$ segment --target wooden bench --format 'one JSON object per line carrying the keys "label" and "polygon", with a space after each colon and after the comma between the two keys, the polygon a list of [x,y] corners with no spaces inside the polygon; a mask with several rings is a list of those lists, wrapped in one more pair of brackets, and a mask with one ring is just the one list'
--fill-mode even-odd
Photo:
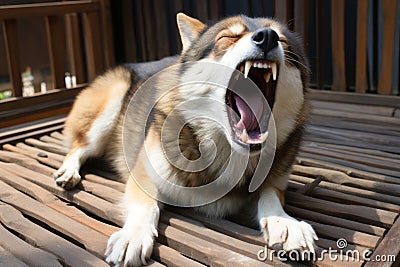
{"label": "wooden bench", "polygon": [[[395,116],[400,104],[395,97],[381,96],[370,96],[364,100],[347,94],[313,91],[310,96],[313,108],[306,135],[291,176],[285,210],[294,217],[312,223],[319,237],[317,253],[329,248],[338,250],[337,240],[343,238],[348,243],[341,253],[357,251],[360,256],[359,262],[353,254],[353,259],[333,260],[325,255],[324,259],[314,263],[319,266],[377,266],[395,266],[399,263],[400,237],[400,118]],[[83,180],[77,189],[66,191],[55,184],[52,174],[60,165],[68,150],[63,146],[62,126],[64,117],[38,126],[13,131],[2,135],[2,140],[7,140],[0,151],[0,261],[18,266],[47,264],[57,266],[64,264],[74,266],[104,266],[103,255],[108,237],[123,224],[116,204],[122,195],[124,184],[115,180],[115,175],[96,160],[83,167]],[[286,266],[291,264],[277,259],[263,261],[257,260],[257,252],[264,249],[264,242],[258,230],[249,228],[226,219],[210,219],[184,209],[168,208],[162,214],[159,227],[159,231],[150,266],[263,266],[267,265]],[[372,260],[379,256],[392,260],[387,262],[364,262],[362,255],[367,250],[373,251]],[[309,266],[312,262],[295,263],[300,266]]]}

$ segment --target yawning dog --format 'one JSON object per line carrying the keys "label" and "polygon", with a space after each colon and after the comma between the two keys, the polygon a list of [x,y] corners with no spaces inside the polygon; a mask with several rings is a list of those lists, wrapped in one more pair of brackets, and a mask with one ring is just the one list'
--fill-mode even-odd
{"label": "yawning dog", "polygon": [[128,65],[117,67],[96,78],[78,97],[66,122],[64,132],[71,148],[62,166],[55,174],[56,184],[66,188],[73,188],[80,180],[79,169],[88,158],[102,156],[109,160],[122,178],[128,178],[122,208],[126,217],[123,228],[111,236],[107,245],[106,262],[117,265],[142,265],[150,257],[157,232],[160,211],[163,203],[191,207],[210,216],[224,216],[233,215],[243,209],[253,212],[268,246],[286,250],[314,250],[314,240],[318,238],[311,226],[287,215],[283,209],[284,195],[292,165],[298,149],[308,111],[305,95],[308,81],[309,71],[300,38],[280,23],[272,19],[237,16],[224,19],[212,25],[206,25],[179,12],[177,20],[183,48],[180,56],[171,64],[170,60],[142,65]]}

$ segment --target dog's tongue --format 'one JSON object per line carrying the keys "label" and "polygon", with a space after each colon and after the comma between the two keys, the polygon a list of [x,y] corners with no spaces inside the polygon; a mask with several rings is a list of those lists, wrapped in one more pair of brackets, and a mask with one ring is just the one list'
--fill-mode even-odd
{"label": "dog's tongue", "polygon": [[[245,127],[247,132],[249,132],[257,129],[258,125],[257,116],[259,120],[263,110],[263,105],[262,98],[257,95],[251,96],[253,95],[246,96],[246,100],[248,104],[241,98],[235,94],[234,98],[235,98],[236,105],[240,114],[240,120],[236,126],[239,130],[243,130]],[[252,109],[249,107],[251,105]]]}

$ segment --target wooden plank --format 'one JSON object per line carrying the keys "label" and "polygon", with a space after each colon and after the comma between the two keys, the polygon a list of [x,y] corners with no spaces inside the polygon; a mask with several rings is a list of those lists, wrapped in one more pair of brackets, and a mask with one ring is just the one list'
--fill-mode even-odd
{"label": "wooden plank", "polygon": [[325,48],[325,35],[324,37],[325,30],[323,26],[325,20],[324,13],[326,2],[324,1],[315,1],[315,9],[316,15],[315,13],[316,41],[316,58],[317,56],[316,65],[316,81],[318,90],[324,89],[325,84],[324,69],[326,63],[324,59],[325,58],[324,54]]}
{"label": "wooden plank", "polygon": [[[25,263],[21,261],[17,258],[11,253],[0,246],[0,265],[3,266],[22,267],[29,267]],[[0,224],[0,229],[3,228]],[[60,265],[54,265],[57,266],[62,266]]]}
{"label": "wooden plank", "polygon": [[383,31],[382,58],[382,62],[380,70],[378,85],[378,94],[392,94],[392,90],[393,64],[395,32],[396,22],[396,15],[398,0],[382,0],[383,24],[384,29]]}
{"label": "wooden plank", "polygon": [[252,259],[229,250],[223,248],[212,243],[191,235],[167,225],[163,223],[159,223],[159,239],[163,243],[167,244],[168,246],[181,252],[182,254],[208,265],[217,266],[241,266],[245,265],[258,266],[270,266],[259,261]]}
{"label": "wooden plank", "polygon": [[27,167],[28,168],[36,172],[47,175],[49,177],[53,175],[54,169],[51,168],[47,166],[39,164],[36,160],[20,154],[13,152],[6,151],[0,150],[0,158],[2,162],[6,162],[15,163],[21,166]]}
{"label": "wooden plank", "polygon": [[102,258],[106,249],[107,237],[104,235],[48,207],[36,201],[20,192],[15,190],[11,186],[1,181],[0,182],[2,189],[0,193],[0,200],[5,203],[7,203],[25,214],[34,218],[44,223],[50,227],[66,235],[84,245],[87,251],[100,258]]}
{"label": "wooden plank", "polygon": [[[398,198],[366,190],[338,184],[322,181],[318,183],[318,187],[314,187],[307,195],[317,198],[331,201],[349,204],[366,206],[394,212],[399,212],[400,208],[399,204],[390,204],[393,203],[400,203],[400,198]],[[297,192],[309,184],[314,182],[316,179],[297,175],[291,175],[290,177],[289,188],[296,189]],[[389,196],[389,200],[385,198]]]}
{"label": "wooden plank", "polygon": [[326,109],[333,110],[337,110],[346,111],[354,113],[370,114],[375,115],[391,117],[393,113],[395,108],[393,107],[376,106],[359,104],[344,103],[340,103],[329,101],[330,102],[324,101],[313,100],[310,104],[312,109],[313,108]]}
{"label": "wooden plank", "polygon": [[356,68],[355,91],[359,93],[364,93],[368,90],[367,77],[367,37],[368,31],[367,33],[368,27],[368,1],[364,1],[360,0],[362,1],[357,1],[357,27],[356,32],[357,30],[356,37]]}
{"label": "wooden plank", "polygon": [[[398,266],[399,262],[400,248],[400,241],[399,243],[400,235],[400,218],[398,218],[395,223],[385,236],[381,242],[370,257],[371,261],[366,262],[364,266],[369,267],[381,267]],[[386,259],[391,256],[391,259],[386,261],[382,261],[382,256],[386,256]]]}
{"label": "wooden plank", "polygon": [[[157,58],[162,58],[171,55],[170,49],[169,42],[168,23],[167,12],[158,12],[156,17],[155,18],[156,37],[157,39]],[[167,2],[165,1],[158,1],[156,4],[158,9],[161,10],[167,10]]]}
{"label": "wooden plank", "polygon": [[111,8],[110,0],[100,0],[100,16],[102,33],[103,37],[102,38],[104,42],[103,44],[104,46],[104,66],[105,68],[109,68],[115,65],[114,47],[113,40],[114,40],[113,35],[112,27]]}
{"label": "wooden plank", "polygon": [[359,104],[363,104],[375,106],[386,106],[400,108],[400,104],[399,97],[397,96],[382,95],[364,94],[345,92],[325,91],[310,89],[308,91],[308,97],[312,100],[318,100],[335,102],[348,103]]}
{"label": "wooden plank", "polygon": [[293,1],[294,7],[294,31],[298,33],[302,38],[305,51],[307,51],[308,43],[308,33],[309,17],[309,13],[310,5],[309,0],[295,0],[297,1]]}
{"label": "wooden plank", "polygon": [[153,254],[151,255],[155,258],[168,266],[173,267],[178,267],[182,266],[189,267],[200,267],[205,266],[205,265],[185,257],[182,255],[177,251],[167,246],[160,244],[156,242],[153,249]]}
{"label": "wooden plank", "polygon": [[22,215],[18,210],[7,204],[0,202],[0,221],[7,227],[19,233],[28,243],[36,245],[60,258],[66,265],[73,266],[108,266],[105,262],[79,247],[50,232],[31,222]]}
{"label": "wooden plank", "polygon": [[306,209],[296,207],[289,205],[285,205],[285,209],[287,213],[293,216],[314,221],[323,224],[327,224],[362,232],[372,235],[379,236],[383,236],[386,229],[384,228],[375,226],[346,219],[336,217],[328,215],[318,212],[311,211]]}
{"label": "wooden plank", "polygon": [[142,12],[144,28],[145,38],[145,46],[147,58],[146,61],[156,60],[157,58],[157,43],[156,37],[154,33],[156,30],[154,18],[154,14],[153,1],[142,1]]}
{"label": "wooden plank", "polygon": [[122,0],[121,3],[121,15],[123,22],[122,28],[123,32],[123,36],[125,43],[125,60],[128,62],[138,62],[138,51],[139,47],[136,41],[139,37],[135,32],[134,23],[135,20],[139,20],[140,19],[134,16],[134,1],[130,0]]}
{"label": "wooden plank", "polygon": [[210,15],[210,19],[214,20],[214,21],[218,20],[219,16],[219,2],[217,1],[210,1],[209,3]]}
{"label": "wooden plank", "polygon": [[25,144],[20,142],[21,143],[17,143],[16,146],[17,147],[25,151],[24,153],[32,153],[33,156],[33,153],[37,155],[40,153],[42,154],[40,155],[45,155],[46,158],[46,155],[49,159],[57,161],[61,163],[63,161],[64,157],[64,156],[57,154],[41,149],[31,146]]}
{"label": "wooden plank", "polygon": [[[57,266],[61,267],[62,265],[58,260],[56,256],[48,252],[30,245],[10,232],[0,224],[0,247],[12,253],[16,257],[23,262],[29,266],[41,266],[45,263],[49,266]],[[12,261],[6,260],[0,251],[0,266],[9,266]]]}
{"label": "wooden plank", "polygon": [[122,226],[123,222],[120,211],[118,208],[109,202],[95,196],[79,189],[66,190],[56,185],[53,178],[41,174],[13,163],[0,163],[1,168],[38,185],[49,191],[62,199],[72,202],[78,206],[104,219]]}
{"label": "wooden plank", "polygon": [[95,11],[99,9],[99,1],[83,0],[76,0],[78,1],[66,2],[40,3],[30,4],[24,4],[12,5],[0,6],[0,19],[6,19],[23,18],[39,16],[41,17],[45,16],[58,15],[62,15],[70,13],[86,12],[91,11]]}
{"label": "wooden plank", "polygon": [[379,237],[348,229],[330,225],[326,224],[321,224],[313,221],[307,220],[303,220],[310,224],[318,234],[327,237],[334,239],[342,238],[346,239],[349,243],[358,244],[370,248],[375,248],[375,247],[380,239]]}
{"label": "wooden plank", "polygon": [[257,252],[263,248],[263,246],[251,244],[228,236],[207,228],[202,224],[196,221],[187,218],[181,215],[172,213],[167,211],[162,211],[161,222],[172,226],[177,229],[189,234],[210,242],[214,244],[228,249],[251,258],[257,259]]}
{"label": "wooden plank", "polygon": [[196,2],[196,6],[197,16],[196,16],[200,21],[205,22],[208,20],[208,13],[207,9],[208,7],[207,0],[197,0]]}
{"label": "wooden plank", "polygon": [[[297,207],[323,213],[329,215],[342,218],[360,222],[367,223],[381,227],[390,227],[394,222],[397,216],[397,213],[392,212],[373,208],[356,205],[348,205],[340,203],[336,203],[303,195],[293,192],[286,192],[287,199],[286,203]],[[373,237],[366,236],[366,240],[373,242],[379,240]],[[370,246],[373,243],[369,243]],[[361,243],[360,243],[362,245],[366,245]]]}
{"label": "wooden plank", "polygon": [[102,222],[92,218],[87,215],[78,209],[68,203],[64,202],[60,200],[48,191],[37,185],[16,175],[5,170],[0,170],[0,180],[1,180],[16,189],[30,196],[40,202],[64,215],[105,235],[110,236],[114,232],[118,230],[118,228]]}
{"label": "wooden plank", "polygon": [[71,74],[76,76],[77,84],[81,84],[85,82],[85,78],[83,62],[82,60],[84,57],[82,51],[82,47],[80,38],[76,38],[76,36],[80,36],[80,30],[79,19],[78,14],[69,14],[65,16],[66,41],[69,62],[71,69]]}
{"label": "wooden plank", "polygon": [[62,140],[57,139],[47,135],[43,135],[38,139],[41,141],[55,144],[61,146],[67,147],[66,144],[66,142]]}
{"label": "wooden plank", "polygon": [[105,70],[104,58],[103,51],[102,34],[100,28],[100,23],[99,14],[95,12],[84,12],[83,15],[84,30],[85,40],[85,45],[87,68],[87,72],[89,81],[93,81],[95,77]]}
{"label": "wooden plank", "polygon": [[69,149],[65,147],[53,144],[43,142],[39,140],[31,138],[29,138],[24,141],[29,145],[31,145],[44,150],[55,153],[61,155],[65,156],[69,151]]}
{"label": "wooden plank", "polygon": [[[22,82],[21,75],[20,71],[21,71],[19,55],[19,49],[17,33],[17,24],[15,19],[3,19],[2,22],[4,41],[5,39],[5,46],[7,58],[8,68],[9,73],[13,91],[13,97],[18,97],[22,96]],[[1,6],[0,8],[0,15],[1,13]]]}
{"label": "wooden plank", "polygon": [[332,28],[331,32],[332,56],[333,81],[332,86],[332,90],[341,91],[346,91],[346,76],[345,63],[344,34],[345,29],[344,20],[345,20],[344,7],[345,3],[344,0],[336,0],[331,2],[331,22]]}
{"label": "wooden plank", "polygon": [[61,25],[61,20],[59,16],[46,16],[45,20],[47,39],[50,63],[51,77],[53,88],[65,88],[66,86],[64,81],[65,65],[65,52],[63,46],[63,31]]}

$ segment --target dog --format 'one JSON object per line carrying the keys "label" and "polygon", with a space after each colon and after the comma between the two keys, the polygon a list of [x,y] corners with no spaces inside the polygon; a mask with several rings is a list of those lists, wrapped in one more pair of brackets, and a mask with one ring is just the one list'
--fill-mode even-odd
{"label": "dog", "polygon": [[314,251],[314,240],[318,239],[312,227],[287,215],[283,208],[284,195],[292,165],[299,147],[308,112],[306,93],[309,76],[308,63],[303,50],[300,37],[275,20],[267,18],[250,18],[243,15],[226,18],[211,25],[207,25],[180,12],[176,17],[182,44],[181,56],[153,63],[127,65],[114,68],[97,78],[78,96],[66,121],[64,132],[71,149],[60,168],[54,175],[57,184],[67,189],[75,187],[81,179],[79,172],[81,166],[89,158],[102,156],[110,161],[121,178],[128,178],[122,206],[126,221],[122,228],[110,237],[105,254],[108,264],[138,266],[145,263],[151,254],[163,203],[191,207],[209,216],[231,216],[243,210],[251,211],[252,219],[256,220],[265,238],[266,245],[276,249]]}

